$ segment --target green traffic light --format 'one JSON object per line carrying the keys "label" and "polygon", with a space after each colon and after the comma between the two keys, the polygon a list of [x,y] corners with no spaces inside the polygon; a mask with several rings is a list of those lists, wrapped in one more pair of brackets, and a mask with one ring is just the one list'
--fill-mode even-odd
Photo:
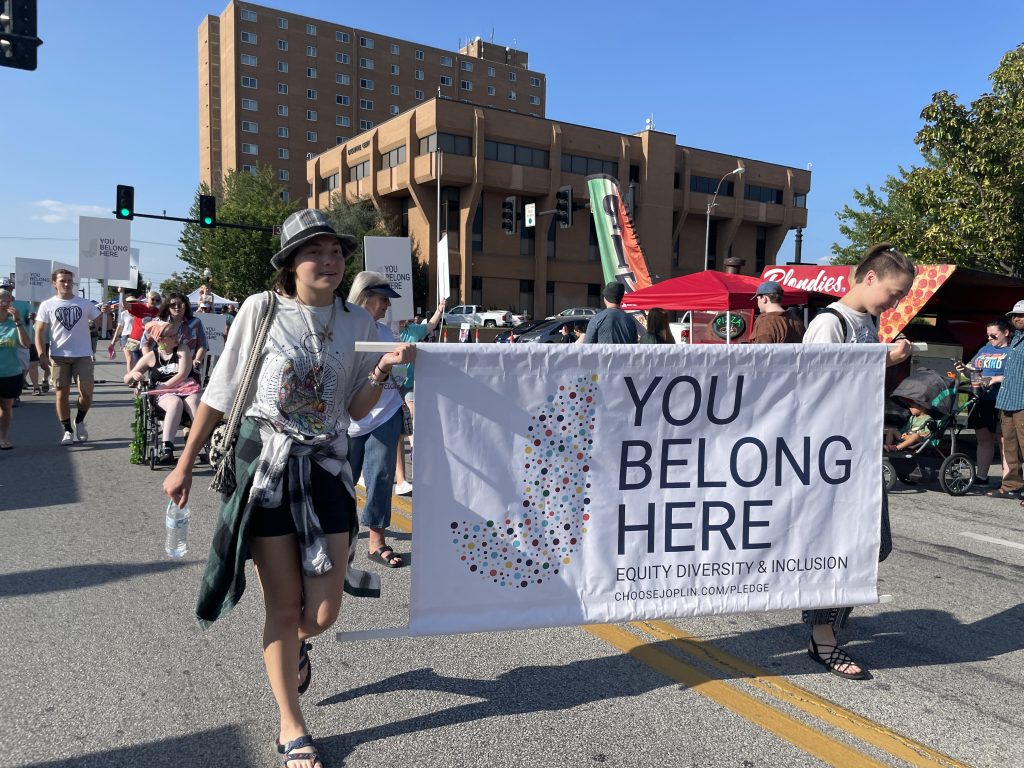
{"label": "green traffic light", "polygon": [[213,219],[210,217],[206,217],[203,219],[203,223],[207,225],[211,225],[213,223]]}
{"label": "green traffic light", "polygon": [[120,212],[122,217],[127,217],[131,214],[130,210],[126,208],[122,208]]}

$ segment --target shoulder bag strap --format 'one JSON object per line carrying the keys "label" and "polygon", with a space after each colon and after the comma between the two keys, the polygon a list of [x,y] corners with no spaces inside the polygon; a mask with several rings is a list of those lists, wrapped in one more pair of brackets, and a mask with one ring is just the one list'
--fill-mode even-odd
{"label": "shoulder bag strap", "polygon": [[232,405],[228,420],[228,433],[232,445],[236,438],[242,417],[244,406],[250,392],[260,357],[264,348],[269,331],[277,306],[277,297],[273,291],[268,291],[268,306],[254,337],[253,344],[248,357],[240,386]]}

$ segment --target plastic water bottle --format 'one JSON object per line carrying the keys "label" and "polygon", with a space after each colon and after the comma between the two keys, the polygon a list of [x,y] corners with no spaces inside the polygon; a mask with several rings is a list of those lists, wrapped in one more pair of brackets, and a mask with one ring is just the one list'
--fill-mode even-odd
{"label": "plastic water bottle", "polygon": [[172,501],[167,503],[165,523],[166,531],[165,553],[170,557],[175,559],[183,557],[187,552],[187,539],[190,514],[188,507],[180,508]]}

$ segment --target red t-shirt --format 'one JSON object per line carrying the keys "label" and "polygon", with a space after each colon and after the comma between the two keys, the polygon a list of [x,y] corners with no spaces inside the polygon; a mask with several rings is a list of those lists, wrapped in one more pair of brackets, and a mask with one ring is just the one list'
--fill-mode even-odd
{"label": "red t-shirt", "polygon": [[152,307],[141,301],[135,301],[126,305],[126,309],[133,317],[132,328],[130,334],[130,339],[137,340],[141,340],[144,330],[144,325],[146,320],[159,315],[159,307]]}

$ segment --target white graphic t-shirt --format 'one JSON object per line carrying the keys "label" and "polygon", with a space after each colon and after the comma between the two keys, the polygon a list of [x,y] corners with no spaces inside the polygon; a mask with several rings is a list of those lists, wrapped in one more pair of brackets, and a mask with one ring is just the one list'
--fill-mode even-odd
{"label": "white graphic t-shirt", "polygon": [[42,302],[37,312],[37,322],[48,323],[51,340],[51,355],[55,357],[88,357],[93,354],[89,326],[89,321],[96,319],[100,314],[100,310],[91,302],[81,297],[62,299],[55,296]]}
{"label": "white graphic t-shirt", "polygon": [[854,310],[841,302],[836,301],[828,306],[840,314],[846,321],[846,329],[840,318],[830,313],[820,313],[810,322],[803,338],[803,343],[879,343],[877,320],[868,313]]}

